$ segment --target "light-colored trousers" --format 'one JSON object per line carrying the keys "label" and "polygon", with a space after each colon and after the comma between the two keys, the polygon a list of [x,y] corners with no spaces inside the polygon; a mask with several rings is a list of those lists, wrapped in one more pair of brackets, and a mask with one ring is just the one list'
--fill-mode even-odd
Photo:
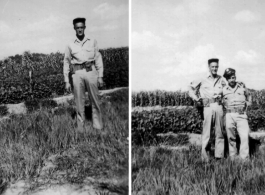
{"label": "light-colored trousers", "polygon": [[224,122],[223,121],[223,110],[222,106],[218,105],[218,103],[211,103],[209,107],[204,107],[204,113],[203,130],[201,139],[202,141],[202,159],[205,160],[209,160],[209,156],[208,152],[210,136],[211,134],[212,126],[214,126],[215,132],[215,157],[218,158],[223,158],[224,156],[224,143],[223,126]]}
{"label": "light-colored trousers", "polygon": [[85,92],[88,91],[88,94],[92,108],[92,117],[93,127],[97,129],[101,129],[103,128],[102,115],[99,103],[97,80],[98,78],[98,74],[94,67],[93,66],[93,70],[88,72],[84,69],[76,71],[73,75],[74,97],[76,105],[78,129],[80,130],[81,127],[84,127],[85,115]]}
{"label": "light-colored trousers", "polygon": [[248,123],[247,116],[246,114],[232,113],[227,113],[226,116],[226,128],[228,140],[229,148],[229,156],[233,158],[236,154],[237,156],[236,137],[237,133],[238,133],[240,140],[240,149],[239,153],[241,158],[245,159],[249,157],[249,135],[250,129]]}

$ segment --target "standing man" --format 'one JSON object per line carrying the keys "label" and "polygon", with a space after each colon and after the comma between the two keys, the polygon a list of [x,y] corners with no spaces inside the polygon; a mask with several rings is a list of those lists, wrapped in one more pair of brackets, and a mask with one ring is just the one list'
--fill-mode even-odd
{"label": "standing man", "polygon": [[247,159],[249,156],[249,135],[250,129],[249,127],[246,113],[247,107],[251,105],[251,97],[248,92],[244,84],[236,82],[236,78],[235,69],[229,68],[225,70],[223,77],[228,81],[228,85],[223,88],[223,99],[224,105],[226,112],[226,128],[228,140],[229,148],[229,156],[233,159],[235,158],[237,153],[236,140],[236,132],[237,130],[240,140],[240,149],[239,154],[242,159]]}
{"label": "standing man", "polygon": [[189,89],[189,94],[192,99],[203,106],[203,117],[204,115],[202,138],[201,136],[202,146],[202,160],[209,161],[209,143],[212,125],[214,126],[215,132],[215,158],[224,158],[224,147],[223,124],[223,109],[221,103],[222,88],[226,85],[224,78],[217,74],[219,66],[219,59],[209,59],[208,62],[209,74],[204,78],[191,82]]}
{"label": "standing man", "polygon": [[73,82],[73,89],[77,112],[77,116],[78,132],[84,132],[85,110],[84,108],[85,104],[85,91],[88,91],[90,101],[92,105],[92,117],[93,127],[97,129],[103,129],[102,115],[99,103],[98,92],[98,86],[103,86],[103,64],[102,57],[100,53],[98,48],[97,41],[86,36],[84,32],[86,27],[85,24],[86,18],[77,18],[73,20],[74,28],[76,32],[76,38],[66,46],[65,52],[64,63],[64,74],[65,84],[66,90],[70,90],[69,75],[71,75]]}

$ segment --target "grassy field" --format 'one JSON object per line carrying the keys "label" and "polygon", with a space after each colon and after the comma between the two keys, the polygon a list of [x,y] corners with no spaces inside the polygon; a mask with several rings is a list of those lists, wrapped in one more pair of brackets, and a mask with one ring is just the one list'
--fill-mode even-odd
{"label": "grassy field", "polygon": [[[145,92],[133,93],[132,98],[132,164],[132,194],[135,195],[196,195],[258,195],[265,194],[265,147],[260,147],[260,150],[252,156],[250,161],[246,162],[238,161],[232,161],[228,158],[220,160],[211,159],[209,163],[202,162],[201,157],[201,147],[189,144],[187,135],[182,136],[178,139],[172,140],[163,140],[158,134],[174,133],[180,135],[180,133],[200,133],[202,129],[202,119],[200,113],[197,109],[193,108],[193,103],[186,92],[183,93],[179,92],[151,91]],[[264,122],[264,90],[259,91],[252,91],[253,98],[253,105],[248,110],[248,119],[251,130],[256,131],[264,130],[265,123]]]}
{"label": "grassy field", "polygon": [[150,147],[136,146],[132,148],[132,185],[133,195],[139,194],[140,195],[150,194],[157,195],[230,195],[260,195],[265,194],[265,149],[263,148],[259,153],[255,155],[251,161],[243,163],[230,161],[229,158],[221,160],[216,160],[212,159],[209,163],[202,162],[200,158],[201,151],[199,147],[191,146],[190,145],[189,150],[184,150],[180,151],[176,150],[171,150],[155,146]]}
{"label": "grassy field", "polygon": [[41,186],[46,185],[51,183],[56,184],[68,183],[73,184],[85,184],[89,178],[93,178],[97,181],[118,180],[115,185],[102,182],[95,182],[99,190],[106,190],[120,194],[127,194],[128,190],[128,139],[128,89],[111,93],[108,97],[102,98],[101,106],[103,113],[104,129],[101,131],[93,129],[91,122],[86,123],[86,132],[83,134],[76,134],[75,129],[74,110],[72,106],[68,106],[60,107],[56,110],[48,109],[43,109],[22,115],[17,115],[11,116],[9,120],[0,122],[0,184],[1,194],[9,184],[21,180],[28,180],[31,184],[31,191]]}

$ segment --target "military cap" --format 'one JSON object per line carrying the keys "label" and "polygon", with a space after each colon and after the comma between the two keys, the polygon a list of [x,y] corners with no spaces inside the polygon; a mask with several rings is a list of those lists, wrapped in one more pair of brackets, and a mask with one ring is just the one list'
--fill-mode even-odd
{"label": "military cap", "polygon": [[223,77],[227,79],[229,79],[233,74],[234,76],[236,71],[235,70],[231,68],[227,68],[224,73]]}
{"label": "military cap", "polygon": [[215,58],[210,59],[208,61],[208,65],[213,62],[214,62],[218,63],[219,61],[219,59]]}
{"label": "military cap", "polygon": [[73,21],[73,25],[75,25],[75,24],[80,22],[85,23],[86,19],[84,18],[75,18]]}

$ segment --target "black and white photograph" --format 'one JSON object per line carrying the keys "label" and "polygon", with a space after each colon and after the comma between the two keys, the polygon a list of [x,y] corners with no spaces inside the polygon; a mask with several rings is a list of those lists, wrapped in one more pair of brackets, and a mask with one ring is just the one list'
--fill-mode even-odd
{"label": "black and white photograph", "polygon": [[131,4],[131,87],[131,175],[131,194],[136,195],[158,194],[177,195],[233,195],[256,195],[265,194],[265,171],[265,78],[264,54],[265,48],[265,2],[257,0],[249,1],[234,0],[230,1],[204,0],[173,0],[163,1],[133,0]]}
{"label": "black and white photograph", "polygon": [[7,195],[31,194],[36,195],[55,195],[62,194],[74,195],[81,194],[108,195],[129,194],[129,64],[129,0],[0,0],[0,167],[0,194]]}

